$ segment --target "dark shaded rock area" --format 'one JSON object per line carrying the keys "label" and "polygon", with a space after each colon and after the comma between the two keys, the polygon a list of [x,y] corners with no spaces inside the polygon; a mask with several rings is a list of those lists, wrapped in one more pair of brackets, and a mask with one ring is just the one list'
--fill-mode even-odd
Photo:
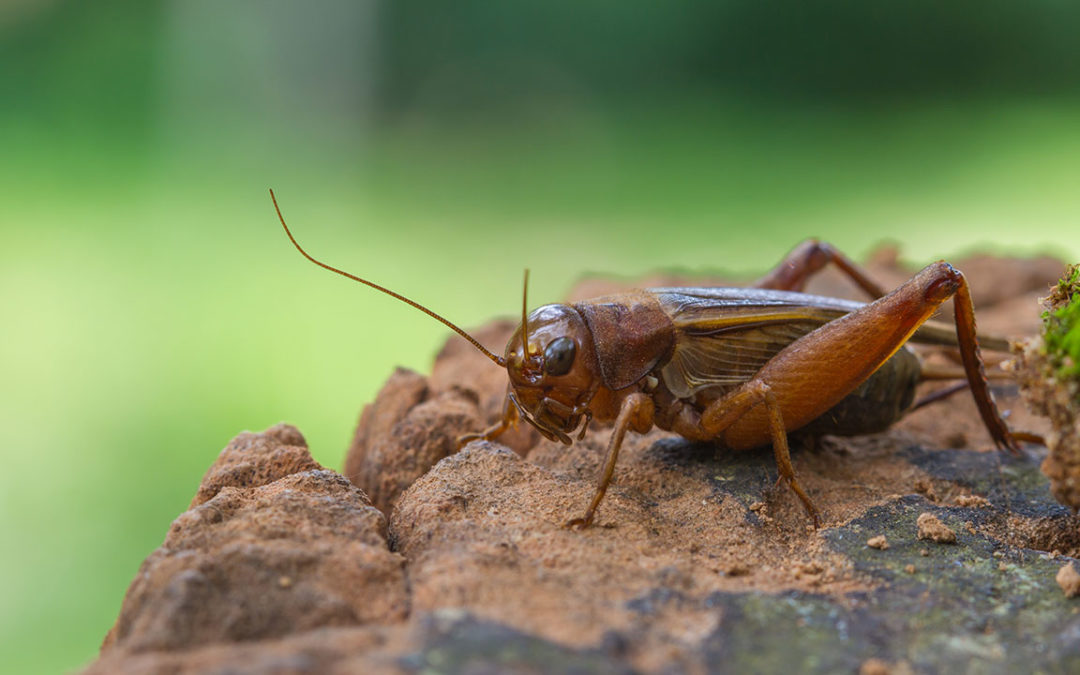
{"label": "dark shaded rock area", "polygon": [[[502,409],[507,376],[463,341],[454,337],[440,354],[430,378],[399,369],[361,416],[341,476],[314,463],[299,432],[285,425],[234,439],[207,473],[192,503],[137,574],[91,673],[226,672],[230,673],[849,672],[1080,672],[1080,599],[1068,599],[1054,579],[1061,567],[1080,555],[1080,520],[1052,498],[1039,467],[1046,449],[1029,445],[1019,458],[995,451],[966,392],[921,409],[884,434],[854,438],[793,439],[793,461],[801,482],[822,513],[822,527],[815,531],[791,491],[775,487],[776,469],[769,450],[733,453],[661,432],[627,436],[611,488],[591,529],[573,532],[562,525],[583,512],[594,489],[609,431],[598,425],[572,447],[546,441],[526,426],[494,443],[475,442],[456,453],[455,439],[495,421]],[[976,259],[969,270],[982,329],[1013,335],[1033,334],[1039,326],[1038,298],[1062,271],[1060,262]],[[1012,384],[994,387],[1012,427],[1043,433],[1047,424],[1022,408]],[[875,276],[892,285],[910,275],[885,251],[869,264]],[[957,535],[955,544],[917,538],[923,513]],[[514,325],[500,320],[475,332],[491,348],[505,343]],[[825,274],[811,290],[858,297],[843,280]],[[617,291],[611,282],[588,281],[574,297]],[[705,284],[704,280],[657,278],[642,285]],[[888,547],[870,547],[867,541],[883,535]]]}

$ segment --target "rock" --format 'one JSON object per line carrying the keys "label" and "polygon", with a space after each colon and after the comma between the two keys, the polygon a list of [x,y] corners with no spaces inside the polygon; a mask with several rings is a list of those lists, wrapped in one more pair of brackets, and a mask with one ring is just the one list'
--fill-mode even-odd
{"label": "rock", "polygon": [[[373,491],[368,483],[369,477],[378,475],[377,463],[368,461],[371,448],[376,442],[390,437],[393,427],[406,416],[409,410],[426,400],[430,394],[426,378],[414,371],[398,367],[383,386],[372,403],[364,406],[357,424],[352,441],[344,462],[344,474],[355,484],[371,496]],[[369,462],[375,466],[368,467]]]}
{"label": "rock", "polygon": [[[453,336],[438,355],[431,379],[400,367],[386,383],[374,402],[364,407],[345,461],[345,475],[370,496],[374,505],[389,514],[401,493],[439,460],[455,452],[461,436],[483,430],[501,418],[506,394],[506,373],[462,338]],[[506,343],[516,324],[500,319],[473,332],[475,338],[492,347]],[[524,424],[501,437],[500,442],[525,455],[541,437],[530,425]]]}
{"label": "rock", "polygon": [[456,388],[433,395],[424,378],[412,372],[399,369],[390,379],[374,403],[364,409],[345,462],[345,472],[351,481],[370,495],[374,505],[388,514],[403,490],[440,460],[456,451],[458,438],[483,426],[474,392]]}
{"label": "rock", "polygon": [[[442,392],[457,389],[473,392],[478,399],[482,421],[481,427],[469,431],[479,431],[501,419],[506,399],[507,378],[505,369],[497,366],[465,340],[455,335],[450,338],[437,356],[430,380],[430,385],[434,391]],[[518,322],[499,318],[471,333],[475,338],[495,353],[502,354]],[[521,423],[516,430],[507,431],[498,441],[525,457],[542,437],[531,425]]]}
{"label": "rock", "polygon": [[245,488],[262,486],[294,473],[323,468],[312,459],[303,436],[293,427],[281,424],[259,434],[249,433],[239,434],[222,452],[204,476],[190,507],[198,506],[216,496],[223,487]]}
{"label": "rock", "polygon": [[212,644],[269,639],[319,627],[395,622],[405,618],[407,603],[403,558],[387,549],[385,518],[359,490],[337,473],[323,469],[311,459],[297,430],[280,424],[262,434],[243,434],[229,444],[206,475],[190,510],[175,519],[161,547],[146,559],[128,591],[116,623],[104,641],[103,652],[175,651]]}
{"label": "rock", "polygon": [[[1052,581],[1064,558],[1080,556],[1080,519],[1052,499],[1038,466],[1046,451],[1028,446],[1019,457],[996,453],[969,396],[961,394],[921,409],[881,435],[808,441],[793,436],[793,463],[800,481],[822,513],[822,527],[814,531],[797,498],[777,481],[776,465],[769,451],[730,452],[657,431],[627,435],[610,488],[591,529],[568,531],[566,521],[581,516],[595,489],[610,429],[598,425],[571,447],[542,439],[527,425],[495,442],[475,442],[455,453],[456,438],[494,422],[502,411],[507,375],[457,336],[440,354],[431,377],[399,370],[361,416],[344,471],[355,485],[313,463],[298,432],[285,426],[238,437],[210,469],[191,506],[140,570],[93,672],[775,672],[1072,672],[1080,669],[1080,621]],[[1024,311],[1028,268],[1008,263],[990,284],[995,295],[979,312],[980,325],[1023,334],[1039,310]],[[1012,426],[1041,432],[1048,427],[1019,406],[1015,386],[994,386]],[[515,325],[499,320],[475,332],[480,341],[499,352]],[[920,521],[949,529],[956,543],[935,547],[915,537]],[[909,273],[884,254],[874,264],[890,284]],[[612,291],[610,282],[592,281],[589,294]],[[825,274],[821,284],[852,285]]]}

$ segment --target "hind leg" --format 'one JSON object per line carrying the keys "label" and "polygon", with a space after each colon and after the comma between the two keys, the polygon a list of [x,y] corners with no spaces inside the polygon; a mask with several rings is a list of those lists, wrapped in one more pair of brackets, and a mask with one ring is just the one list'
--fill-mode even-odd
{"label": "hind leg", "polygon": [[782,262],[752,286],[759,288],[781,290],[802,291],[810,277],[832,263],[873,299],[881,298],[885,293],[881,286],[872,280],[867,272],[849,258],[829,244],[815,239],[808,239],[800,244],[789,253]]}
{"label": "hind leg", "polygon": [[815,528],[820,526],[819,512],[798,481],[791,461],[786,429],[781,411],[775,395],[769,385],[758,378],[748,382],[711,404],[701,416],[700,425],[703,431],[712,437],[716,437],[754,408],[760,405],[764,407],[778,472],[778,482],[785,482],[801,501]]}

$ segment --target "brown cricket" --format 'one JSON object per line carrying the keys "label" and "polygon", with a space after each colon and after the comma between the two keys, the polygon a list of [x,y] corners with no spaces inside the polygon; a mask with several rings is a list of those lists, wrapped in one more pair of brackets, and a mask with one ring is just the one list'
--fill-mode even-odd
{"label": "brown cricket", "polygon": [[[772,445],[779,476],[797,495],[817,528],[820,514],[796,478],[789,454],[788,433],[799,430],[820,434],[857,435],[883,431],[914,407],[916,385],[925,380],[962,379],[973,395],[982,420],[998,448],[1018,453],[1020,440],[1041,440],[1030,434],[1011,432],[994,403],[981,357],[969,287],[962,273],[945,262],[932,263],[888,294],[856,264],[826,243],[810,239],[794,249],[777,267],[750,288],[657,288],[631,291],[571,304],[547,304],[529,313],[523,298],[522,319],[500,358],[462,329],[424,306],[376,284],[316,260],[296,243],[270,190],[276,211],[291,242],[311,262],[400,299],[447,325],[508,373],[509,385],[502,418],[488,430],[459,438],[459,447],[475,439],[493,440],[523,419],[549,439],[571,444],[573,433],[582,438],[590,421],[613,422],[606,462],[593,498],[583,516],[567,522],[568,527],[589,527],[609,485],[626,430],[645,433],[655,426],[695,441],[714,441],[733,451]],[[832,263],[874,299],[867,304],[800,292],[810,276]],[[958,347],[963,369],[930,368],[905,346],[908,341]],[[954,299],[955,330],[927,320],[949,297]],[[983,336],[989,349],[1008,350],[1005,339]]]}

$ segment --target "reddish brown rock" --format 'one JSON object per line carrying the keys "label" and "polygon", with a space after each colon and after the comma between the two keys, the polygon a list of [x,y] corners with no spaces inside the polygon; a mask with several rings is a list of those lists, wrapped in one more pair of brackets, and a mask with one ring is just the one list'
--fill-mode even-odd
{"label": "reddish brown rock", "polygon": [[366,472],[364,465],[369,449],[375,441],[389,436],[394,426],[414,407],[428,398],[429,393],[427,378],[411,370],[398,367],[385,383],[373,402],[365,405],[358,421],[351,444],[344,463],[344,474],[363,490],[362,478]]}
{"label": "reddish brown rock", "polygon": [[[601,453],[594,443],[582,442],[580,454],[545,440],[528,461],[494,443],[475,443],[436,465],[401,497],[391,519],[391,537],[409,561],[413,612],[431,612],[450,607],[468,607],[479,617],[577,649],[600,643],[608,632],[621,631],[629,642],[623,657],[646,670],[675,662],[683,668],[704,668],[700,648],[720,623],[718,613],[693,598],[754,588],[773,592],[796,589],[842,592],[866,588],[841,559],[822,548],[820,538],[807,528],[797,501],[780,492],[773,508],[784,518],[764,524],[747,507],[772,482],[765,474],[755,473],[717,488],[707,461],[712,449],[675,446],[667,456],[653,445],[662,435],[627,438],[627,461],[601,510],[597,525],[584,533],[563,527],[570,518],[580,516],[592,494]],[[796,569],[774,567],[793,550],[820,572],[813,578],[802,578]],[[653,596],[675,593],[687,600],[673,604]]]}
{"label": "reddish brown rock", "polygon": [[318,627],[397,622],[406,617],[407,605],[403,559],[387,549],[385,519],[362,492],[337,473],[320,468],[308,455],[299,431],[281,424],[262,434],[243,434],[230,444],[207,474],[194,507],[175,519],[161,547],[146,559],[126,595],[119,618],[104,642],[103,651],[175,650],[216,643],[262,640]]}
{"label": "reddish brown rock", "polygon": [[[505,393],[506,383],[505,369],[499,367],[464,339],[455,336],[448,340],[436,358],[431,377],[431,387],[437,391],[444,391],[457,387],[469,389],[480,397],[480,406],[485,415],[492,416],[501,411],[503,402],[501,394]],[[473,336],[488,349],[498,355],[502,355],[512,333],[518,325],[518,320],[497,319],[472,332]]]}
{"label": "reddish brown rock", "polygon": [[483,426],[473,397],[459,390],[441,393],[413,408],[393,427],[391,434],[372,443],[363,454],[359,470],[350,474],[353,480],[371,494],[375,505],[388,514],[402,492],[440,460],[456,452],[458,438]]}
{"label": "reddish brown rock", "polygon": [[[388,514],[404,490],[438,461],[456,451],[461,436],[482,431],[500,418],[505,401],[506,373],[465,340],[455,336],[448,341],[438,356],[430,379],[405,369],[398,369],[388,380],[374,402],[364,407],[345,460],[345,475],[368,494],[378,508]],[[499,354],[515,326],[511,321],[499,320],[474,331],[474,337]],[[541,437],[530,425],[523,424],[501,437],[500,442],[525,455]]]}
{"label": "reddish brown rock", "polygon": [[244,488],[262,486],[294,473],[322,468],[310,455],[304,438],[297,429],[288,425],[280,424],[260,433],[242,433],[230,442],[204,476],[190,507],[194,507],[211,499],[224,487]]}
{"label": "reddish brown rock", "polygon": [[390,512],[402,492],[441,459],[457,451],[457,438],[486,426],[478,412],[476,396],[472,391],[454,388],[432,396],[425,379],[415,373],[399,369],[390,379],[379,395],[375,403],[365,408],[346,459],[346,474],[351,481],[367,493],[376,507],[386,513]]}
{"label": "reddish brown rock", "polygon": [[[436,357],[430,381],[431,388],[436,391],[463,389],[473,392],[479,401],[482,424],[476,431],[480,431],[501,419],[504,408],[507,386],[507,376],[504,368],[499,367],[462,338],[453,335]],[[473,334],[479,341],[496,354],[501,355],[519,322],[500,318],[476,330]],[[498,441],[525,457],[541,438],[533,426],[522,423],[517,429],[506,432]]]}

